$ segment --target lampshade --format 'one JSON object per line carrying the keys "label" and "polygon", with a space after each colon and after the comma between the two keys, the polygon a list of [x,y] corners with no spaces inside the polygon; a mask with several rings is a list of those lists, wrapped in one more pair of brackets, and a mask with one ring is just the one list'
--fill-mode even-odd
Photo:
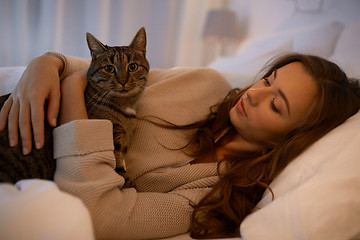
{"label": "lampshade", "polygon": [[231,38],[235,38],[236,34],[235,32],[236,26],[236,15],[234,12],[227,9],[215,9],[217,10],[213,10],[209,11],[207,16],[204,30],[203,35],[204,38],[210,38],[208,37],[217,38],[224,38],[222,39]]}

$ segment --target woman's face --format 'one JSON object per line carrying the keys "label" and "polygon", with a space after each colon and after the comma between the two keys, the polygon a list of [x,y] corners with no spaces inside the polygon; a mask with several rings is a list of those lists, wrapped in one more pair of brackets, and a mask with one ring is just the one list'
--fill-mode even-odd
{"label": "woman's face", "polygon": [[302,63],[298,62],[294,62],[286,65],[276,70],[266,79],[262,79],[254,84],[241,98],[234,107],[230,110],[230,118],[231,122],[236,129],[241,138],[250,143],[261,144],[273,143],[301,124],[305,117],[309,112],[313,102],[317,93],[317,89],[315,82],[309,74],[305,72]]}

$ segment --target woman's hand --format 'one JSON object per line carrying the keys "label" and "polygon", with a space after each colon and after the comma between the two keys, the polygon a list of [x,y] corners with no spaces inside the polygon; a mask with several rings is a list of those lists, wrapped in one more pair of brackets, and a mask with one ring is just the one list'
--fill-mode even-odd
{"label": "woman's hand", "polygon": [[60,109],[59,124],[61,125],[74,120],[84,119],[88,118],[85,102],[84,94],[87,84],[86,75],[86,71],[80,71],[72,74],[68,77],[63,80],[61,84],[61,102]]}
{"label": "woman's hand", "polygon": [[32,147],[32,132],[34,135],[35,145],[37,149],[43,147],[44,143],[44,108],[45,100],[48,100],[47,119],[50,125],[56,127],[56,121],[59,109],[60,99],[60,87],[59,74],[63,69],[63,62],[59,59],[53,56],[43,55],[32,60],[24,72],[12,93],[1,109],[0,116],[0,131],[5,129],[7,122],[8,124],[9,142],[11,146],[16,146],[19,140],[18,135],[19,129],[22,143],[23,154],[30,154]]}

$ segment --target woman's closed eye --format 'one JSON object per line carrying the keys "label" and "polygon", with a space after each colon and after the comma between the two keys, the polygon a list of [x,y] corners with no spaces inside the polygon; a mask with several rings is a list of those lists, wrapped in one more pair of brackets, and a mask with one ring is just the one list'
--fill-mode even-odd
{"label": "woman's closed eye", "polygon": [[275,102],[275,98],[272,98],[271,105],[272,110],[276,113],[279,113],[280,115],[280,112],[278,108],[276,107]]}
{"label": "woman's closed eye", "polygon": [[[271,108],[275,113],[279,113],[280,115],[280,110],[276,107],[275,102],[275,97],[273,97],[271,102],[270,104]],[[271,85],[271,83],[268,78],[264,78],[264,84],[266,87],[270,87]]]}

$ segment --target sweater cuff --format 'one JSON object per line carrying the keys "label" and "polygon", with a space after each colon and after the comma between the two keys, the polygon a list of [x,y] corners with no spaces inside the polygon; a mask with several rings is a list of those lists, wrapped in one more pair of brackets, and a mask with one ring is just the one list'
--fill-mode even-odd
{"label": "sweater cuff", "polygon": [[75,120],[60,126],[54,129],[53,134],[54,154],[54,158],[56,159],[67,156],[80,155],[103,151],[114,151],[113,138],[113,132],[112,125],[111,121],[107,120],[87,120]]}
{"label": "sweater cuff", "polygon": [[60,77],[60,80],[64,79],[67,74],[69,66],[68,62],[66,58],[63,54],[57,52],[51,51],[47,52],[43,55],[47,55],[56,57],[61,60],[62,60],[62,61],[64,65],[63,70],[60,74],[59,79]]}
{"label": "sweater cuff", "polygon": [[59,77],[60,81],[64,79],[71,74],[75,72],[80,71],[86,70],[89,68],[90,64],[91,61],[86,59],[81,58],[72,56],[64,56],[63,54],[56,52],[50,51],[45,53],[45,55],[47,55],[54,56],[63,61],[64,67],[63,71],[61,72]]}

